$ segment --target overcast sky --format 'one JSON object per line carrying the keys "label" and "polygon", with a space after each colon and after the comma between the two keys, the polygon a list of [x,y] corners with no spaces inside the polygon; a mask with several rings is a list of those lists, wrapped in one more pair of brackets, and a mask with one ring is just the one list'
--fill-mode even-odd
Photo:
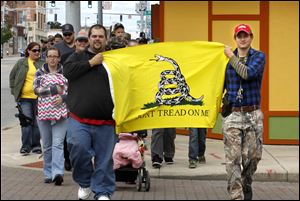
{"label": "overcast sky", "polygon": [[[137,14],[135,10],[136,5],[140,1],[111,1],[112,6],[110,10],[103,9],[103,26],[113,26],[115,23],[120,22],[120,16],[116,15],[104,14],[107,13],[117,13],[122,14],[120,13],[131,14]],[[81,26],[84,27],[86,22],[87,26],[91,26],[97,22],[98,1],[92,1],[92,8],[88,8],[88,1],[81,1]],[[66,24],[65,17],[65,1],[55,1],[55,7],[51,7],[51,2],[47,1],[48,8],[56,8],[48,11],[47,21],[54,21],[54,14],[57,13],[57,21],[62,24]],[[140,20],[140,16],[135,16],[133,15],[128,17],[127,15],[123,17],[123,21],[121,22],[125,27],[125,31],[130,33],[132,35],[132,39],[138,37],[140,31],[136,21]],[[150,4],[158,4],[160,1],[150,1]],[[150,15],[147,19],[151,19]],[[149,10],[152,8],[149,6]]]}

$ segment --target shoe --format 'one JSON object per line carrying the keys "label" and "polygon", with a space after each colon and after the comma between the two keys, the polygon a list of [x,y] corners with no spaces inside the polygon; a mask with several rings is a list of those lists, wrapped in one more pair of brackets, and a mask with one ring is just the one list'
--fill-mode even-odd
{"label": "shoe", "polygon": [[162,165],[162,160],[158,155],[154,155],[152,159],[152,164],[153,168],[160,168]]}
{"label": "shoe", "polygon": [[52,183],[52,179],[48,178],[45,178],[44,181],[44,183]]}
{"label": "shoe", "polygon": [[23,154],[29,154],[30,152],[24,148],[21,148],[20,153]]}
{"label": "shoe", "polygon": [[78,194],[78,199],[80,200],[84,200],[88,198],[90,196],[91,192],[90,188],[89,187],[85,188],[79,187]]}
{"label": "shoe", "polygon": [[65,159],[64,165],[65,169],[65,170],[70,171],[71,171],[72,168],[71,163],[69,159]]}
{"label": "shoe", "polygon": [[243,187],[244,199],[245,200],[252,200],[252,189],[251,185],[247,184]]}
{"label": "shoe", "polygon": [[199,163],[202,164],[206,164],[206,161],[205,156],[199,156],[198,159]]}
{"label": "shoe", "polygon": [[36,151],[31,151],[36,154],[41,154],[43,152],[40,150],[34,150]]}
{"label": "shoe", "polygon": [[199,161],[192,159],[190,159],[189,162],[189,168],[191,168],[192,169],[197,167],[197,162]]}
{"label": "shoe", "polygon": [[63,180],[63,176],[61,175],[56,175],[53,181],[54,182],[56,183],[54,184],[60,186],[62,184]]}
{"label": "shoe", "polygon": [[152,162],[152,167],[155,168],[161,168],[162,164],[161,162]]}
{"label": "shoe", "polygon": [[41,148],[40,147],[36,147],[32,149],[32,153],[39,154],[43,153],[42,152]]}
{"label": "shoe", "polygon": [[100,195],[97,200],[110,200],[110,197],[106,195]]}
{"label": "shoe", "polygon": [[175,164],[174,163],[174,162],[172,158],[166,157],[164,159],[167,165]]}

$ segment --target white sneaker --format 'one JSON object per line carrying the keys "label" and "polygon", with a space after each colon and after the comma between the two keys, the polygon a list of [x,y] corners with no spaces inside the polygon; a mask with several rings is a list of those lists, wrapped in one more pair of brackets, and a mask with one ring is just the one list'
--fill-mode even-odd
{"label": "white sneaker", "polygon": [[78,199],[80,200],[84,200],[88,198],[90,196],[91,192],[91,191],[89,187],[87,188],[85,188],[79,187],[78,194]]}
{"label": "white sneaker", "polygon": [[100,195],[102,196],[99,196],[98,200],[110,200],[110,198],[109,197],[105,195]]}

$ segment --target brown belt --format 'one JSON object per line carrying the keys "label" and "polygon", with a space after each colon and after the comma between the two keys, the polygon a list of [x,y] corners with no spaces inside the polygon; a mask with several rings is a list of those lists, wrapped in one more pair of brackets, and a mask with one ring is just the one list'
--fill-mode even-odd
{"label": "brown belt", "polygon": [[232,111],[235,112],[251,112],[256,110],[260,108],[258,105],[251,105],[253,106],[248,106],[236,107],[232,107]]}

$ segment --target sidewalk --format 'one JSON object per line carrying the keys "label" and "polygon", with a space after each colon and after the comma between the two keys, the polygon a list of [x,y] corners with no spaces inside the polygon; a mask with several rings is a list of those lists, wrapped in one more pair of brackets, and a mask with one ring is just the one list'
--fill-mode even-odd
{"label": "sidewalk", "polygon": [[[188,169],[188,136],[182,135],[177,135],[175,140],[176,146],[175,158],[174,159],[175,163],[172,165],[166,165],[164,162],[161,169],[152,169],[150,147],[151,135],[148,135],[147,140],[149,149],[145,153],[146,168],[149,172],[151,177],[169,179],[194,179],[217,180],[226,180],[226,175],[224,153],[222,140],[207,139],[206,160],[206,164],[202,164],[194,169]],[[286,146],[276,145],[264,145],[263,152],[263,157],[259,164],[256,172],[254,181],[271,181],[294,182],[299,182],[299,146],[291,145]],[[15,125],[6,129],[2,129],[1,134],[1,165],[6,167],[29,168],[42,171],[42,160],[39,155],[31,154],[27,156],[23,156],[19,153],[20,143],[20,125]]]}

